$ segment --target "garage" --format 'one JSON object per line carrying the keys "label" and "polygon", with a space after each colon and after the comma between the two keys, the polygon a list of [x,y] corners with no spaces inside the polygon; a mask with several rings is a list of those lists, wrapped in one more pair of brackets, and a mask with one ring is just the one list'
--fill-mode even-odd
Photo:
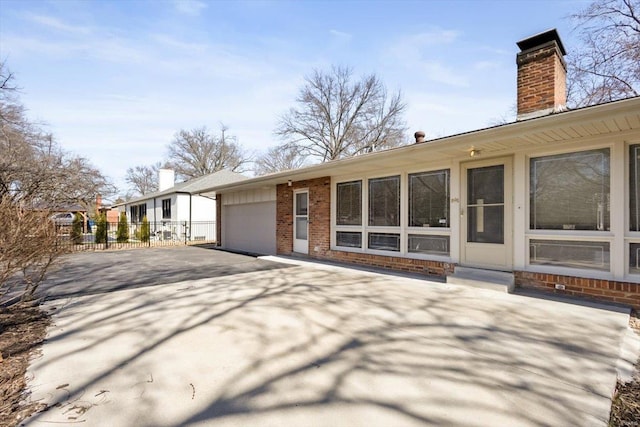
{"label": "garage", "polygon": [[222,246],[226,249],[261,254],[276,254],[276,206],[275,189],[271,190],[249,191],[234,193],[224,194],[222,198]]}

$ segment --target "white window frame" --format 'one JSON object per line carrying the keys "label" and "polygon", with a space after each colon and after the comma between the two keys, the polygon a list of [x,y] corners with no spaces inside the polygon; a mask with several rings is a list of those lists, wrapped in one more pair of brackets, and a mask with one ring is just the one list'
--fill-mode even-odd
{"label": "white window frame", "polygon": [[629,265],[631,244],[640,244],[640,231],[631,231],[630,198],[631,193],[630,174],[630,150],[632,146],[640,146],[640,140],[633,140],[626,143],[623,148],[624,152],[625,167],[624,168],[625,189],[624,196],[624,215],[625,219],[624,224],[624,252],[624,276],[626,280],[634,282],[640,282],[640,273],[631,273]]}

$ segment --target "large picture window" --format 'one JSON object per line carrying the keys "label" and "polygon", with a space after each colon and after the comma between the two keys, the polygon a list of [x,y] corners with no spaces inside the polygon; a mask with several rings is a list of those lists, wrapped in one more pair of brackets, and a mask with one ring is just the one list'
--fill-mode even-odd
{"label": "large picture window", "polygon": [[409,226],[414,227],[449,227],[449,170],[440,170],[438,171],[418,173],[409,175]]}
{"label": "large picture window", "polygon": [[400,226],[400,176],[394,176],[392,177],[369,179],[369,226]]}
{"label": "large picture window", "polygon": [[354,181],[337,184],[337,212],[336,225],[362,225],[362,181],[358,181]]}
{"label": "large picture window", "polygon": [[630,157],[629,173],[630,213],[630,231],[640,231],[640,145],[632,145],[630,148],[629,158]]}
{"label": "large picture window", "polygon": [[609,149],[600,149],[566,154],[533,158],[530,162],[530,229],[565,230],[610,230],[610,156]]}

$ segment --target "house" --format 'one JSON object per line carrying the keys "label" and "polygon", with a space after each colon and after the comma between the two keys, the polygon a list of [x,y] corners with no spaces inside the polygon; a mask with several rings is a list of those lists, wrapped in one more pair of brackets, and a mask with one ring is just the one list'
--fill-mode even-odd
{"label": "house", "polygon": [[162,240],[205,240],[212,241],[216,239],[214,223],[216,219],[216,202],[213,198],[199,194],[202,189],[223,185],[247,179],[244,175],[226,170],[222,170],[217,172],[176,184],[174,171],[170,169],[159,169],[159,191],[141,196],[116,205],[120,213],[126,213],[128,222],[135,228],[141,224],[145,215],[150,223],[152,233]]}
{"label": "house", "polygon": [[218,244],[227,249],[268,254],[297,254],[315,259],[329,260],[436,275],[451,279],[466,273],[485,273],[508,278],[512,286],[586,297],[640,307],[640,97],[567,111],[565,49],[555,29],[518,41],[517,68],[518,117],[515,122],[428,141],[422,132],[416,132],[416,144],[207,188],[207,193],[217,199]]}

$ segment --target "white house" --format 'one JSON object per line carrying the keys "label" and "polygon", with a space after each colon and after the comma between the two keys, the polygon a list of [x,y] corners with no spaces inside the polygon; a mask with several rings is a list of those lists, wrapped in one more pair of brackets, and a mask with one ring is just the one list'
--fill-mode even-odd
{"label": "white house", "polygon": [[152,233],[160,239],[169,240],[203,240],[212,241],[216,239],[216,203],[214,198],[199,194],[201,190],[212,186],[223,185],[247,179],[244,175],[229,171],[223,170],[187,181],[175,184],[175,172],[170,169],[159,169],[159,191],[129,200],[124,203],[116,205],[119,211],[126,213],[128,222],[134,226],[139,225],[146,216],[150,224]]}
{"label": "white house", "polygon": [[565,49],[555,29],[521,40],[517,56],[518,116],[515,122],[428,141],[422,132],[416,132],[416,144],[212,187],[205,192],[218,200],[218,244],[225,248],[260,253],[290,254],[441,276],[453,281],[467,276],[490,278],[511,288],[534,288],[545,291],[594,298],[640,308],[640,97],[572,110],[566,109],[566,81]]}

